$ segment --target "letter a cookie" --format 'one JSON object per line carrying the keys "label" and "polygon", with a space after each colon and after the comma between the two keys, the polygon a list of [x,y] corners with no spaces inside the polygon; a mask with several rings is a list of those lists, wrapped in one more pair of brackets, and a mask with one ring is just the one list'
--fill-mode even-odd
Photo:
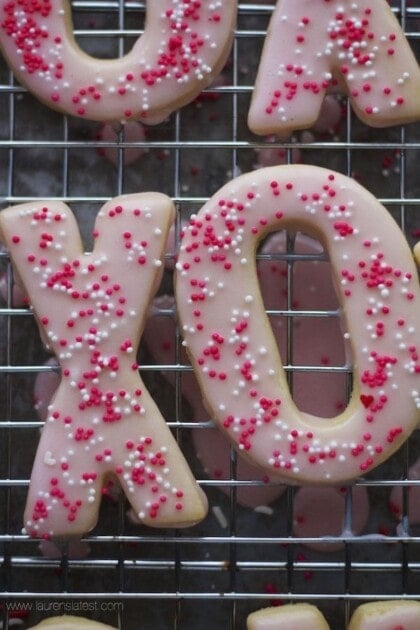
{"label": "letter a cookie", "polygon": [[374,127],[383,127],[420,120],[420,69],[398,22],[385,0],[358,0],[354,2],[342,2],[338,0],[279,0],[270,23],[257,76],[248,119],[250,129],[257,134],[282,133],[312,126],[318,118],[322,102],[327,90],[341,88],[348,93],[354,111],[363,122]]}

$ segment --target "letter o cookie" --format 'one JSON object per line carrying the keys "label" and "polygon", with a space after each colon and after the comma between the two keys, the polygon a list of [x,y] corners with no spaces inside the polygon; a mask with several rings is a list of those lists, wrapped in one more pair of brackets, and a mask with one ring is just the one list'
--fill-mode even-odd
{"label": "letter o cookie", "polygon": [[[241,452],[266,470],[294,482],[320,484],[348,481],[371,470],[395,452],[416,426],[419,419],[420,397],[420,365],[418,357],[420,287],[412,254],[403,234],[386,209],[367,191],[353,180],[323,168],[299,165],[266,168],[238,177],[219,190],[191,220],[183,235],[176,271],[176,297],[184,342],[196,373],[210,414]],[[293,401],[286,380],[286,376],[264,308],[256,272],[255,252],[261,240],[270,232],[285,228],[311,233],[322,242],[332,264],[334,281],[341,306],[344,336],[353,370],[353,390],[347,408],[335,418],[327,419],[300,412]]]}

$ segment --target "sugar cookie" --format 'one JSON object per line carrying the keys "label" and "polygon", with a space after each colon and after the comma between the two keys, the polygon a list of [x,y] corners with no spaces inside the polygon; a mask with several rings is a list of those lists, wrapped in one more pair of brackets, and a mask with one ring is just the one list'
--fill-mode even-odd
{"label": "sugar cookie", "polygon": [[420,120],[420,69],[401,28],[386,0],[359,0],[346,4],[338,0],[278,0],[268,30],[249,111],[248,122],[250,129],[257,134],[280,133],[311,127],[317,120],[326,91],[338,87],[348,93],[354,111],[361,120],[370,126],[381,127]]}
{"label": "sugar cookie", "polygon": [[[323,168],[299,165],[260,169],[237,178],[218,191],[191,220],[182,240],[176,270],[176,299],[185,344],[212,417],[245,456],[271,473],[277,473],[292,481],[316,484],[344,482],[368,472],[396,451],[417,425],[420,408],[418,342],[420,288],[412,255],[403,234],[386,209],[367,191],[353,180]],[[292,400],[271,329],[264,311],[256,273],[255,254],[257,245],[268,232],[284,228],[312,233],[324,244],[331,262],[339,300],[343,310],[344,337],[354,366],[352,395],[347,408],[332,420],[300,412]]]}
{"label": "sugar cookie", "polygon": [[61,381],[51,403],[34,464],[25,514],[25,530],[29,535],[42,538],[80,536],[96,524],[104,478],[110,474],[116,475],[139,519],[151,526],[184,526],[201,520],[206,514],[206,499],[196,483],[171,433],[140,378],[135,357],[150,299],[157,288],[163,266],[161,259],[167,233],[174,214],[174,208],[169,198],[156,192],[118,197],[105,204],[98,214],[94,228],[95,246],[92,254],[84,255],[76,221],[69,208],[61,202],[36,202],[9,208],[0,212],[0,230],[17,272],[27,290],[39,324],[61,365]]}
{"label": "sugar cookie", "polygon": [[144,32],[125,56],[114,59],[95,59],[80,49],[74,38],[70,2],[66,0],[42,0],[35,4],[29,0],[0,0],[0,45],[5,57],[18,80],[41,101],[60,112],[96,121],[118,121],[138,119],[147,124],[158,124],[175,110],[190,102],[209,85],[222,68],[230,52],[237,10],[237,0],[200,0],[155,0],[147,2],[146,21]]}
{"label": "sugar cookie", "polygon": [[44,620],[35,626],[31,626],[31,630],[40,630],[46,628],[49,630],[69,630],[80,629],[80,628],[88,630],[116,630],[115,627],[85,618],[71,615],[64,615],[62,616],[52,617]]}
{"label": "sugar cookie", "polygon": [[348,630],[418,630],[420,627],[420,602],[408,600],[395,600],[393,601],[383,601],[371,602],[361,605],[356,609],[351,618]]}
{"label": "sugar cookie", "polygon": [[247,618],[247,630],[329,630],[329,626],[324,617],[317,607],[313,605],[305,603],[298,603],[281,606],[275,606],[261,609],[250,614]]}

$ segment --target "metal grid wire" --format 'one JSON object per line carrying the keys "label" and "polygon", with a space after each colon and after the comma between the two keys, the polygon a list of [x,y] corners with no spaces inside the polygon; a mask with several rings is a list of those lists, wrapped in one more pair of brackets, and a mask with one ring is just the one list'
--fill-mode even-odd
{"label": "metal grid wire", "polygon": [[[341,550],[327,553],[304,546],[320,539],[300,539],[293,536],[293,504],[296,488],[290,488],[265,511],[241,507],[236,497],[239,487],[260,485],[260,481],[236,479],[236,454],[230,452],[230,478],[224,481],[209,479],[204,473],[190,443],[192,430],[212,431],[206,418],[191,419],[191,410],[181,394],[183,377],[191,370],[182,360],[178,330],[174,334],[177,350],[174,363],[157,365],[143,345],[139,351],[142,375],[185,452],[199,483],[208,495],[211,508],[205,522],[185,530],[153,530],[130,523],[124,498],[103,501],[98,527],[85,539],[91,547],[87,556],[75,557],[65,545],[54,556],[42,554],[38,543],[21,534],[22,513],[41,422],[34,411],[32,396],[36,375],[54,369],[45,363],[48,356],[40,340],[30,309],[14,305],[13,274],[6,251],[0,253],[4,278],[0,317],[0,539],[2,620],[4,629],[11,626],[20,610],[28,627],[48,616],[65,612],[87,616],[121,628],[182,629],[244,628],[247,614],[272,602],[309,601],[319,606],[333,629],[344,629],[355,606],[369,599],[420,598],[420,532],[408,515],[408,490],[420,482],[408,479],[408,470],[417,457],[419,437],[416,431],[400,452],[356,484],[368,488],[371,507],[369,522],[362,535],[352,535],[352,491],[347,492]],[[177,235],[182,220],[198,209],[221,185],[236,174],[252,169],[267,141],[252,136],[246,126],[246,113],[272,4],[241,3],[231,59],[223,74],[223,81],[160,126],[148,130],[146,142],[130,143],[122,128],[114,141],[101,141],[96,124],[66,117],[48,110],[16,83],[4,62],[0,61],[0,194],[2,207],[38,198],[58,198],[69,203],[76,215],[89,250],[89,233],[100,204],[118,194],[149,190],[162,191],[173,198],[178,208]],[[420,236],[419,125],[372,131],[357,121],[343,98],[343,120],[334,134],[298,134],[286,143],[274,142],[269,147],[283,150],[289,163],[298,148],[303,162],[324,165],[357,178],[388,207],[412,245]],[[122,55],[141,32],[145,9],[144,2],[110,0],[74,0],[75,33],[83,49],[99,56]],[[394,0],[392,5],[413,48],[418,52],[420,8],[416,1]],[[346,374],[351,387],[351,366],[324,367],[292,364],[293,327],[289,325],[289,343],[284,361],[292,388],[294,373],[337,370]],[[293,294],[293,264],[312,259],[293,252],[293,235],[289,235],[287,252],[276,257],[286,263],[288,294]],[[387,509],[390,493],[396,485],[403,488],[403,514],[398,524]],[[318,316],[335,317],[335,312],[298,313],[290,302],[285,310],[269,313],[274,317]],[[136,145],[147,152],[134,164],[126,164],[125,153]],[[116,166],[100,154],[109,149],[114,150]],[[160,293],[172,292],[172,281],[169,273]],[[171,309],[163,309],[161,315],[173,316]],[[171,374],[171,386],[161,375]]]}

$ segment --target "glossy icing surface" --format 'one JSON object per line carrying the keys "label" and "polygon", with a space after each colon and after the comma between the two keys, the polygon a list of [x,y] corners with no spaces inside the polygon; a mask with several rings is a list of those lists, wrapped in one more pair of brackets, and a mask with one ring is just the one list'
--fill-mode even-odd
{"label": "glossy icing surface", "polygon": [[257,134],[277,133],[311,127],[318,118],[326,90],[339,89],[348,93],[353,108],[358,117],[368,125],[379,127],[420,120],[420,69],[400,26],[385,0],[360,0],[344,3],[340,0],[279,0],[272,16],[261,59],[249,113],[248,126]]}
{"label": "glossy icing surface", "polygon": [[154,0],[147,3],[146,22],[144,32],[125,56],[115,59],[95,59],[81,50],[74,39],[70,2],[66,0],[1,0],[0,5],[0,46],[15,76],[39,99],[54,109],[91,120],[121,121],[139,118],[146,124],[158,124],[175,110],[193,100],[213,79],[223,67],[231,48],[237,8],[236,0]]}
{"label": "glossy icing surface", "polygon": [[[411,433],[420,418],[418,344],[420,289],[412,254],[402,233],[385,208],[365,189],[345,176],[318,167],[302,166],[280,166],[258,170],[235,179],[219,190],[191,221],[184,234],[177,264],[176,295],[183,336],[206,402],[219,426],[246,457],[266,470],[296,482],[331,483],[352,479],[369,471],[393,453]],[[354,374],[353,392],[347,408],[333,419],[320,418],[299,411],[291,398],[284,371],[263,306],[256,273],[255,253],[258,243],[268,232],[286,227],[311,232],[323,243],[330,259],[342,314],[344,339],[349,348]]]}
{"label": "glossy icing surface", "polygon": [[61,367],[61,381],[49,407],[33,469],[25,513],[25,531],[32,536],[45,538],[80,535],[90,530],[96,523],[105,475],[112,474],[117,477],[139,519],[150,526],[180,526],[201,520],[206,515],[206,499],[196,483],[172,435],[139,375],[136,353],[150,301],[158,286],[162,267],[161,259],[168,230],[175,212],[170,199],[156,192],[118,197],[107,203],[98,213],[94,229],[95,245],[92,254],[84,254],[75,218],[69,208],[60,202],[26,204],[6,209],[0,213],[0,229],[16,270],[27,290],[39,324]]}

